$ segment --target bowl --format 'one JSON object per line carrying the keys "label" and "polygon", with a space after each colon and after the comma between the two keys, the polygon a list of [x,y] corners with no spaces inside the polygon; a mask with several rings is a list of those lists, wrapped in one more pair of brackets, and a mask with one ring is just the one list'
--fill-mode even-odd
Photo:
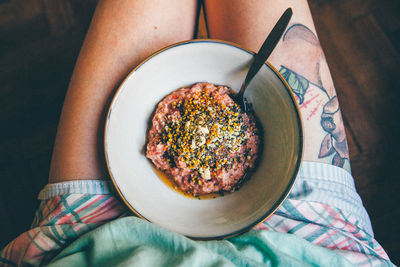
{"label": "bowl", "polygon": [[232,43],[209,39],[186,41],[169,46],[156,52],[140,64],[127,76],[118,89],[111,103],[106,121],[104,143],[106,161],[111,179],[123,201],[138,216],[162,227],[195,239],[205,240],[226,238],[246,232],[270,216],[283,202],[289,193],[295,181],[302,160],[303,144],[303,130],[299,108],[288,85],[276,69],[269,63],[264,64],[245,92],[245,97],[252,103],[254,111],[264,129],[263,138],[264,146],[257,169],[238,191],[216,198],[198,199],[179,194],[164,182],[152,164],[145,156],[146,135],[151,117],[156,106],[166,95],[179,88],[192,85],[198,82],[208,82],[220,85],[226,85],[237,91],[240,87],[252,60],[254,53]]}

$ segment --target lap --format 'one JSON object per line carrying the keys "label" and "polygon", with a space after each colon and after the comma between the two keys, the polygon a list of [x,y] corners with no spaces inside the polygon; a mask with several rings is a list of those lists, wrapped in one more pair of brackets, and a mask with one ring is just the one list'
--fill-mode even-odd
{"label": "lap", "polygon": [[[334,166],[304,162],[297,181],[289,197],[275,213],[255,229],[261,231],[271,231],[294,234],[316,245],[322,246],[336,251],[354,263],[371,262],[388,259],[386,254],[380,245],[373,239],[373,235],[368,226],[369,220],[364,218],[357,213],[355,207],[362,205],[357,197],[352,180],[348,173],[342,169]],[[46,264],[65,247],[77,238],[101,225],[119,218],[133,215],[118,197],[109,181],[86,180],[84,181],[74,181],[47,185],[38,196],[42,202],[36,214],[32,229],[22,234],[1,251],[0,260],[4,259],[14,262],[27,262],[33,264]],[[351,204],[330,202],[330,195],[342,193],[339,198],[347,199],[351,198]],[[322,193],[326,198],[318,197]]]}

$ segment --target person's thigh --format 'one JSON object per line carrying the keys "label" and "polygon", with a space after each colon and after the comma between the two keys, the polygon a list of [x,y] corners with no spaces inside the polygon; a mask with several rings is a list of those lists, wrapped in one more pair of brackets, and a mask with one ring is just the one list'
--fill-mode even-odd
{"label": "person's thigh", "polygon": [[103,0],[98,4],[74,70],[65,100],[60,120],[53,153],[49,181],[56,182],[85,179],[101,179],[107,177],[104,160],[102,138],[104,118],[106,109],[115,88],[124,76],[141,61],[156,50],[175,42],[193,38],[196,18],[197,1],[184,1],[174,0],[164,1],[148,0],[144,1],[136,0]]}
{"label": "person's thigh", "polygon": [[319,42],[308,5],[306,0],[293,1],[273,0],[244,1],[238,0],[206,0],[205,7],[208,28],[210,37],[230,41],[241,45],[256,52],[259,48],[279,18],[288,7],[293,8],[293,16],[290,23],[278,45],[268,60],[274,65],[288,82],[299,104],[303,119],[305,134],[305,141],[304,160],[327,163],[342,167],[350,172],[349,153],[343,123],[334,86],[323,51]]}

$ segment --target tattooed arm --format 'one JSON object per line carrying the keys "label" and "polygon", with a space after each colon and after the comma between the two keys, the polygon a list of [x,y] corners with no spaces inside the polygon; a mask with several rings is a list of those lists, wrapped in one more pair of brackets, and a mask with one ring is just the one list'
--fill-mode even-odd
{"label": "tattooed arm", "polygon": [[303,119],[305,134],[305,141],[304,160],[328,163],[350,170],[349,155],[343,122],[334,86],[325,57],[317,36],[308,5],[306,0],[289,1],[277,0],[244,1],[236,0],[224,0],[214,1],[208,0],[206,4],[206,9],[209,32],[211,38],[223,39],[238,43],[253,50],[257,51],[277,20],[287,7],[291,6],[293,10],[293,16],[290,24],[269,60],[281,73],[288,82],[299,104]]}

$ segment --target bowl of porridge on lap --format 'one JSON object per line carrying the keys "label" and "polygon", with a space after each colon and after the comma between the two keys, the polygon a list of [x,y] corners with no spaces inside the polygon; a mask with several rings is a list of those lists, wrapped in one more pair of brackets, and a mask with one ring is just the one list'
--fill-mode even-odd
{"label": "bowl of porridge on lap", "polygon": [[133,70],[120,85],[111,103],[106,121],[104,143],[106,162],[112,182],[125,204],[138,216],[163,227],[195,239],[219,239],[236,235],[249,230],[266,219],[283,203],[294,183],[301,163],[303,147],[303,132],[299,109],[289,87],[277,70],[268,63],[263,66],[248,87],[244,96],[250,104],[250,109],[245,112],[231,99],[241,86],[252,60],[254,53],[231,43],[215,40],[194,40],[174,44],[156,52]]}

